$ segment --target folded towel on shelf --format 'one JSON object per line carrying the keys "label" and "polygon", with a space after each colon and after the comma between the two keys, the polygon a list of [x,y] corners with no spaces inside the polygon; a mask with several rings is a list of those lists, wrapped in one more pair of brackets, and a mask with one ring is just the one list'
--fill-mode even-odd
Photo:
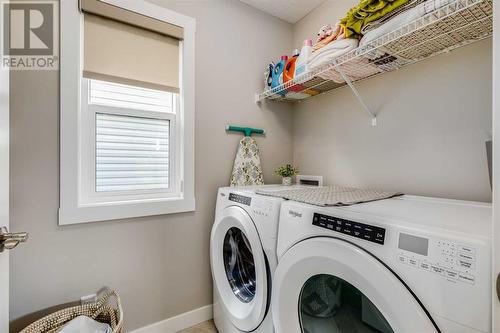
{"label": "folded towel on shelf", "polygon": [[[333,30],[329,31],[329,35],[325,37],[318,40],[313,46],[313,52],[314,52],[322,48],[332,42],[336,40],[340,40],[345,38],[345,33],[344,28],[340,25],[339,21],[332,29]],[[328,27],[332,27],[329,24]]]}
{"label": "folded towel on shelf", "polygon": [[399,7],[391,12],[385,15],[379,19],[375,21],[370,22],[364,25],[361,30],[361,34],[363,35],[370,31],[375,29],[379,27],[397,15],[398,15],[405,11],[409,10],[426,1],[427,0],[409,0],[409,2],[404,5]]}
{"label": "folded towel on shelf", "polygon": [[[317,69],[332,63],[333,60],[356,49],[359,43],[357,39],[344,39],[332,42],[323,48],[314,53],[308,62],[311,70]],[[376,66],[374,66],[368,62],[368,59],[359,58],[352,58],[346,64],[342,65],[344,72],[351,80],[357,80],[378,73],[379,71]],[[340,73],[332,65],[330,68],[326,68],[317,75],[318,77],[338,83],[344,83],[345,81]]]}
{"label": "folded towel on shelf", "polygon": [[311,57],[308,60],[308,65],[311,70],[326,64],[332,61],[332,60],[357,48],[359,41],[356,39],[342,39],[340,40],[334,41],[313,53]]}
{"label": "folded towel on shelf", "polygon": [[361,38],[361,31],[364,26],[369,23],[377,20],[406,4],[410,0],[362,0],[357,6],[349,10],[346,16],[340,22],[345,30],[345,37],[357,38]]}
{"label": "folded towel on shelf", "polygon": [[360,46],[365,45],[393,31],[418,19],[435,10],[455,2],[455,0],[428,0],[422,3],[421,3],[415,7],[401,13],[395,16],[376,29],[367,32],[360,41]]}

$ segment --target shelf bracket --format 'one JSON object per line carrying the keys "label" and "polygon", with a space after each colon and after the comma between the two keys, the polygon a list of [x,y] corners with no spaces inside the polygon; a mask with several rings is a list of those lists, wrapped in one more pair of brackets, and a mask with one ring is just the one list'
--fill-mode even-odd
{"label": "shelf bracket", "polygon": [[372,120],[372,126],[377,126],[377,118],[376,114],[371,111],[364,101],[359,92],[354,84],[350,79],[339,66],[335,68],[340,74],[352,91],[354,95],[363,108],[370,116]]}
{"label": "shelf bracket", "polygon": [[260,104],[261,102],[260,98],[260,94],[256,93],[255,93],[254,97],[254,101],[256,104]]}

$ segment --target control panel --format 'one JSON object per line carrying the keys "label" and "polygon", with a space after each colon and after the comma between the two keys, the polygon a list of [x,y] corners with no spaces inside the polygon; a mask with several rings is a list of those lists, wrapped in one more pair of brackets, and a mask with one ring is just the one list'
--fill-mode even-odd
{"label": "control panel", "polygon": [[313,225],[348,235],[368,241],[383,245],[385,240],[385,234],[386,230],[383,228],[375,226],[352,221],[336,217],[315,213],[313,217]]}
{"label": "control panel", "polygon": [[229,200],[238,203],[243,204],[249,206],[251,205],[252,198],[250,197],[248,197],[234,193],[230,193],[229,196]]}
{"label": "control panel", "polygon": [[437,275],[452,282],[459,282],[474,285],[476,276],[477,250],[472,246],[444,239],[435,239],[412,235],[401,232],[399,235],[398,248],[401,250],[397,257],[397,261],[402,264],[407,265],[426,272]]}

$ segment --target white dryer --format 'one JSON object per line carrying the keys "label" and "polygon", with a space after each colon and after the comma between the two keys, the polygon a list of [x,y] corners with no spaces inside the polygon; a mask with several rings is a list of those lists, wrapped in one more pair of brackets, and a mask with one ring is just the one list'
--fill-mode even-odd
{"label": "white dryer", "polygon": [[[260,187],[242,187],[238,188],[220,188],[218,192],[215,222],[212,230],[210,252],[211,264],[214,287],[214,321],[220,333],[236,333],[245,332],[270,333],[274,332],[270,308],[271,285],[274,272],[277,265],[277,258],[276,251],[279,215],[282,199],[264,196],[255,194],[255,189]],[[280,190],[281,186],[266,186],[267,189],[275,188]]]}
{"label": "white dryer", "polygon": [[277,333],[351,333],[355,332],[410,333],[470,333],[491,332],[491,301],[490,241],[492,210],[490,204],[409,196],[395,198],[345,207],[325,208],[292,202],[283,203],[281,211],[278,250],[279,265],[275,273],[272,303],[274,325]]}

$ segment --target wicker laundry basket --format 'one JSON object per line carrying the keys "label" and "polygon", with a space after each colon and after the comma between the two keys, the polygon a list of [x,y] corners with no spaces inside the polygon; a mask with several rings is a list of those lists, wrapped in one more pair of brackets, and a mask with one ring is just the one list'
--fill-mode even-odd
{"label": "wicker laundry basket", "polygon": [[[123,312],[119,295],[114,291],[110,290],[104,292],[97,301],[98,302],[83,305],[70,307],[56,312],[40,319],[23,329],[20,333],[53,333],[57,332],[66,324],[73,319],[79,316],[84,315],[94,319],[99,322],[110,324],[113,333],[122,333],[123,325]],[[116,300],[116,306],[112,305],[112,299]]]}

